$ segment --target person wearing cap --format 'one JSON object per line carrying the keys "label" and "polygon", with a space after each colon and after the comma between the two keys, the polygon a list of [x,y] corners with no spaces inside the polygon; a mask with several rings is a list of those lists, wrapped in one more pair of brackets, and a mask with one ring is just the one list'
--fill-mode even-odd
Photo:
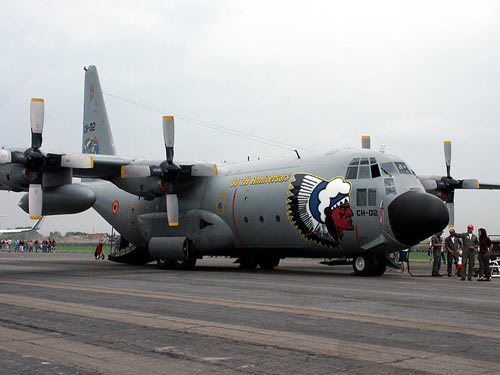
{"label": "person wearing cap", "polygon": [[448,277],[453,277],[452,268],[454,262],[456,267],[458,263],[458,251],[462,246],[462,240],[455,236],[455,231],[452,227],[449,231],[449,236],[445,240],[445,247],[447,251],[447,273]]}
{"label": "person wearing cap", "polygon": [[444,242],[441,236],[442,236],[443,232],[441,231],[431,237],[431,241],[433,250],[433,257],[432,276],[435,277],[439,277],[443,276],[439,273],[439,271],[441,264],[441,250],[444,246]]}
{"label": "person wearing cap", "polygon": [[[468,276],[468,280],[471,281],[474,267],[475,263],[475,251],[479,244],[477,236],[473,233],[474,225],[468,225],[466,233],[456,233],[455,236],[462,239],[463,243],[462,256],[462,276],[461,281],[465,280],[466,275]],[[467,265],[469,266],[468,271],[467,270]]]}

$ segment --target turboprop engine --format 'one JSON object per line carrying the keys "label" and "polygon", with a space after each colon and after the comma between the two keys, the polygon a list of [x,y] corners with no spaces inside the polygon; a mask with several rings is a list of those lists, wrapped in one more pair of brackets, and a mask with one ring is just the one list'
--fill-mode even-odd
{"label": "turboprop engine", "polygon": [[[42,216],[79,213],[84,211],[91,207],[96,202],[96,196],[94,191],[84,185],[76,184],[67,184],[69,185],[64,185],[49,187],[44,189],[41,212]],[[29,213],[29,194],[24,194],[18,204],[25,212]]]}

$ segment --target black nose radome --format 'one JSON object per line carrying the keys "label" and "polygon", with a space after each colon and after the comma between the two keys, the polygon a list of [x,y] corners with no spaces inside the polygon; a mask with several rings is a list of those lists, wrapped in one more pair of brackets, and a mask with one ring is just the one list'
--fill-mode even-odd
{"label": "black nose radome", "polygon": [[401,243],[407,245],[414,245],[445,228],[449,221],[449,215],[448,210],[443,202],[438,198],[430,194],[417,191],[409,191],[402,194],[391,202],[388,208],[389,220],[391,228],[397,240]]}

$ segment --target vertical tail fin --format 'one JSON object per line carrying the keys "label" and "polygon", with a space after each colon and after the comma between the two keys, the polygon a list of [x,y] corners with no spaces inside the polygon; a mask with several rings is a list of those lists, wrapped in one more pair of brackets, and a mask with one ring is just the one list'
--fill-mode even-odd
{"label": "vertical tail fin", "polygon": [[82,153],[96,154],[115,155],[116,153],[114,142],[106,110],[102,91],[96,67],[92,65],[85,69],[84,107],[83,120],[83,126],[82,149]]}

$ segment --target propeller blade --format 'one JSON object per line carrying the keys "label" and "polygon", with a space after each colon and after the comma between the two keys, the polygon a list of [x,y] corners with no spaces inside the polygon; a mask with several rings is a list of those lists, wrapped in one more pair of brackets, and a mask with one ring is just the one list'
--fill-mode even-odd
{"label": "propeller blade", "polygon": [[371,147],[371,141],[370,136],[362,136],[361,142],[362,146],[362,149],[370,149]]}
{"label": "propeller blade", "polygon": [[450,172],[451,168],[451,141],[444,141],[444,151],[445,161],[447,173],[447,177],[450,178],[451,178]]}
{"label": "propeller blade", "polygon": [[454,203],[446,203],[447,209],[448,207],[449,217],[449,222],[448,226],[449,228],[453,228],[454,226]]}
{"label": "propeller blade", "polygon": [[218,175],[217,165],[212,163],[197,163],[191,166],[191,175],[194,176],[214,176]]}
{"label": "propeller blade", "polygon": [[480,189],[480,187],[479,180],[475,179],[465,179],[463,180],[462,181],[462,189]]}
{"label": "propeller blade", "polygon": [[30,111],[31,124],[32,140],[32,148],[40,148],[42,144],[42,138],[44,119],[44,100],[37,98],[32,98],[31,102]]}
{"label": "propeller blade", "polygon": [[0,164],[4,164],[9,163],[12,161],[12,155],[10,151],[3,149],[1,149],[0,152]]}
{"label": "propeller blade", "polygon": [[84,169],[89,169],[93,168],[93,157],[87,154],[65,154],[61,156],[61,167],[71,168]]}
{"label": "propeller blade", "polygon": [[166,151],[166,159],[169,165],[173,163],[174,149],[174,116],[163,116],[163,130],[164,140]]}
{"label": "propeller blade", "polygon": [[178,200],[176,194],[167,194],[166,197],[167,216],[168,220],[169,226],[178,226],[179,220]]}
{"label": "propeller blade", "polygon": [[29,186],[28,199],[30,219],[41,219],[42,215],[43,193],[41,184],[30,184]]}
{"label": "propeller blade", "polygon": [[121,167],[121,178],[143,178],[151,176],[151,170],[149,166],[141,165],[126,165]]}

